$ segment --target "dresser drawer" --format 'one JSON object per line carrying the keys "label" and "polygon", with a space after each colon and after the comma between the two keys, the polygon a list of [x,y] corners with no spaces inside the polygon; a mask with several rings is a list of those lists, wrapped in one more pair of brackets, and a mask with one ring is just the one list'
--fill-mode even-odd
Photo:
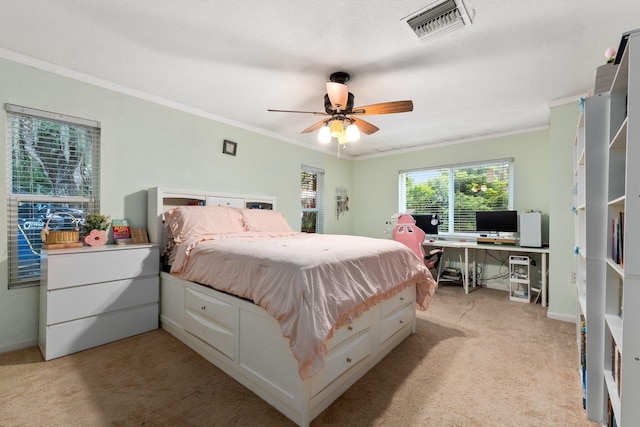
{"label": "dresser drawer", "polygon": [[46,327],[39,338],[41,350],[45,359],[48,360],[97,346],[156,329],[158,325],[158,304],[152,304],[89,317],[83,318]]}
{"label": "dresser drawer", "polygon": [[383,319],[395,311],[415,301],[415,286],[409,286],[399,293],[395,295],[391,298],[382,302],[381,307],[381,318]]}
{"label": "dresser drawer", "polygon": [[62,253],[57,253],[50,251],[43,255],[43,283],[49,290],[58,289],[89,284],[120,280],[144,276],[159,275],[159,256],[157,247],[142,247],[113,250],[109,248],[95,250],[87,249]]}
{"label": "dresser drawer", "polygon": [[47,306],[47,326],[67,321],[116,311],[132,307],[153,303],[157,305],[159,298],[159,288],[158,277],[148,277],[139,279],[132,279],[67,288],[48,291],[46,302]]}
{"label": "dresser drawer", "polygon": [[231,359],[235,361],[234,348],[234,343],[235,339],[233,330],[228,329],[193,311],[187,308],[184,318],[184,329]]}
{"label": "dresser drawer", "polygon": [[370,354],[372,348],[370,330],[367,330],[349,341],[338,347],[326,356],[324,368],[315,376],[311,380],[311,395],[314,396],[321,391],[337,378],[364,359]]}
{"label": "dresser drawer", "polygon": [[327,343],[327,349],[329,351],[346,341],[356,336],[365,330],[370,329],[372,324],[371,319],[378,312],[376,307],[374,309],[366,311],[362,316],[355,320],[352,324],[343,326],[334,332],[333,336]]}
{"label": "dresser drawer", "polygon": [[237,308],[227,303],[216,298],[194,290],[189,288],[185,288],[185,308],[231,331],[236,331],[238,319]]}
{"label": "dresser drawer", "polygon": [[415,315],[415,308],[411,304],[400,310],[399,310],[382,320],[380,336],[380,343],[382,343],[404,327],[410,327],[413,323]]}

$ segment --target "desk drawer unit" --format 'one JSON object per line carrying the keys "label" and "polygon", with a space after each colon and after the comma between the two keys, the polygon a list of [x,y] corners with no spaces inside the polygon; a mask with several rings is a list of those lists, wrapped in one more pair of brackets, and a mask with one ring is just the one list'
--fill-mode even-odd
{"label": "desk drawer unit", "polygon": [[58,357],[158,328],[159,277],[159,257],[157,245],[130,245],[126,246],[106,245],[101,247],[88,247],[42,251],[41,264],[39,346],[46,360]]}

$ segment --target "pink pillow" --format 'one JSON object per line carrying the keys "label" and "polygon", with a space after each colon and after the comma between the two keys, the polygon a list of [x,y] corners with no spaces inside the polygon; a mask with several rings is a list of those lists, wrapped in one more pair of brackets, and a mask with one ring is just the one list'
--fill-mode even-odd
{"label": "pink pillow", "polygon": [[288,223],[284,215],[280,212],[269,210],[251,209],[241,210],[244,219],[246,230],[250,232],[292,232],[293,230]]}
{"label": "pink pillow", "polygon": [[242,216],[238,210],[223,206],[180,206],[170,210],[167,214],[169,227],[176,243],[180,243],[189,238],[217,234],[239,233],[244,232],[243,221]]}

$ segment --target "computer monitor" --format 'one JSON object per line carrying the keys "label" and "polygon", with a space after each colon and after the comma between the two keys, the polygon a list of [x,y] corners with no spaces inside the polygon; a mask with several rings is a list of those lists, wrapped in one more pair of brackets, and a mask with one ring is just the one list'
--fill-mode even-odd
{"label": "computer monitor", "polygon": [[499,232],[512,233],[516,233],[518,229],[517,211],[513,210],[503,210],[501,211],[476,211],[476,231],[481,232],[501,234]]}
{"label": "computer monitor", "polygon": [[426,235],[438,235],[438,226],[440,222],[438,214],[415,214],[412,215],[416,222],[416,226],[423,230]]}

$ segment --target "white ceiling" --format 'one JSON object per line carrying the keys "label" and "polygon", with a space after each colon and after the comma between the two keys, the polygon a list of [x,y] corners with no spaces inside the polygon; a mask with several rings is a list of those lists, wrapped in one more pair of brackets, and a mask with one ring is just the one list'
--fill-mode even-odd
{"label": "white ceiling", "polygon": [[349,90],[355,94],[355,106],[409,99],[414,101],[414,112],[364,117],[381,130],[347,146],[344,154],[356,157],[408,148],[433,146],[548,126],[549,102],[583,94],[593,87],[595,68],[605,62],[604,51],[609,47],[617,47],[622,33],[640,27],[640,0],[467,0],[474,17],[473,25],[420,46],[401,19],[429,5],[434,0],[270,0],[209,1],[205,0],[0,0],[0,56],[41,66],[163,102],[291,142],[317,148],[316,133],[303,135],[299,132],[321,119],[313,115],[266,112],[269,108],[323,112],[325,84],[332,71],[350,72]]}

